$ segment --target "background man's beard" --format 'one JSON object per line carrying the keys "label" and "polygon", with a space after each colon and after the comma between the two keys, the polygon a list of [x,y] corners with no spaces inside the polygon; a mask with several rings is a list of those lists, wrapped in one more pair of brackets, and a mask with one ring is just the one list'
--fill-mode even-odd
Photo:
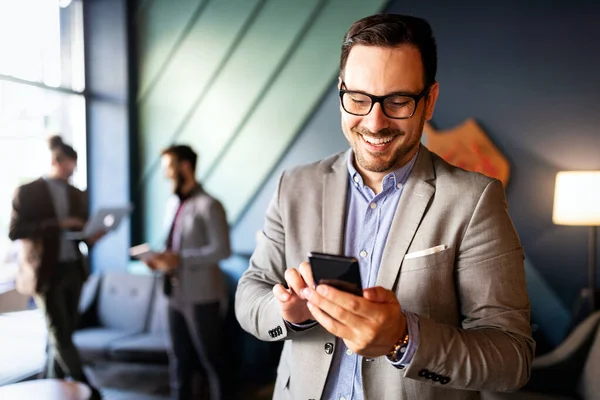
{"label": "background man's beard", "polygon": [[182,173],[177,173],[174,184],[174,193],[179,196],[181,196],[185,182],[185,178]]}

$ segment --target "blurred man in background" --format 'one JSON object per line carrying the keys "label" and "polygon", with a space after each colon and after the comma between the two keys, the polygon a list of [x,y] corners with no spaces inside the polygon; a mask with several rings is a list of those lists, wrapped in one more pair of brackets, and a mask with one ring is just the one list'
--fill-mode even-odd
{"label": "blurred man in background", "polygon": [[165,175],[173,184],[173,196],[167,206],[166,220],[169,229],[166,244],[166,250],[145,261],[151,269],[164,272],[164,290],[169,299],[168,319],[172,341],[171,362],[171,385],[174,398],[180,400],[190,400],[193,395],[192,374],[195,365],[200,365],[204,378],[204,387],[208,386],[211,400],[227,399],[224,365],[226,361],[222,351],[223,302],[226,298],[226,286],[223,275],[219,267],[219,261],[230,256],[229,228],[224,208],[219,201],[210,196],[195,179],[197,155],[188,145],[174,145],[162,151],[162,163]]}

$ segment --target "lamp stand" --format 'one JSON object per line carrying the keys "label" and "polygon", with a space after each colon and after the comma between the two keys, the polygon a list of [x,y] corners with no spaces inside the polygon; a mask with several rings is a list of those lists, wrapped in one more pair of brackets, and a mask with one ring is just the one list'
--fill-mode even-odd
{"label": "lamp stand", "polygon": [[[588,286],[582,289],[575,305],[571,327],[573,329],[590,314],[597,310],[598,302],[600,297],[596,288],[596,254],[597,232],[597,226],[589,226],[588,247]],[[585,307],[586,303],[589,305],[589,308]]]}
{"label": "lamp stand", "polygon": [[590,299],[590,306],[591,312],[596,311],[597,302],[598,300],[596,286],[596,254],[597,232],[597,226],[590,226],[589,229],[588,256],[588,280]]}

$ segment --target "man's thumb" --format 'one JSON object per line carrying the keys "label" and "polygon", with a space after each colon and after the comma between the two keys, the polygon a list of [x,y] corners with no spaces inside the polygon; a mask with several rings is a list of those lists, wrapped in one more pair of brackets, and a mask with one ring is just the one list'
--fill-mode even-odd
{"label": "man's thumb", "polygon": [[363,291],[363,296],[366,300],[374,302],[383,303],[393,302],[397,301],[395,296],[393,292],[380,286],[368,288]]}

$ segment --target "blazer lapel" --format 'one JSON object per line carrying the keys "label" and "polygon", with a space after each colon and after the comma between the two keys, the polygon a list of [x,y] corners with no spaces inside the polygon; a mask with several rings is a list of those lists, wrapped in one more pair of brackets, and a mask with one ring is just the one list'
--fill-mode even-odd
{"label": "blazer lapel", "polygon": [[52,199],[50,189],[47,182],[43,178],[39,178],[36,183],[38,194],[36,197],[36,212],[42,214],[46,219],[48,216],[55,217],[56,213]]}
{"label": "blazer lapel", "polygon": [[421,145],[416,163],[404,188],[387,238],[377,279],[376,285],[389,289],[393,289],[404,257],[416,232],[435,189],[428,181],[435,180],[435,175],[430,151]]}
{"label": "blazer lapel", "polygon": [[[185,221],[194,218],[197,211],[194,205],[197,196],[201,196],[204,191],[201,185],[198,182],[196,186],[185,200],[183,205],[181,205],[181,201],[176,201],[176,205],[172,213],[171,222],[168,229],[171,229],[172,224],[175,224],[172,238],[173,242],[178,244],[177,250],[181,250],[182,246],[182,242],[185,233],[184,230],[186,227]],[[177,210],[180,204],[182,208],[178,216],[177,214]]]}
{"label": "blazer lapel", "polygon": [[178,216],[175,211],[172,224],[174,224],[173,229],[172,239],[173,251],[181,251],[183,246],[184,230],[186,226],[185,222],[189,218],[193,218],[193,205],[191,204],[193,201],[193,196],[185,201]]}
{"label": "blazer lapel", "polygon": [[323,206],[322,210],[323,248],[323,252],[339,255],[343,254],[346,214],[347,204],[348,180],[347,158],[350,152],[349,150],[338,157],[332,165],[330,170],[326,172],[323,178]]}

